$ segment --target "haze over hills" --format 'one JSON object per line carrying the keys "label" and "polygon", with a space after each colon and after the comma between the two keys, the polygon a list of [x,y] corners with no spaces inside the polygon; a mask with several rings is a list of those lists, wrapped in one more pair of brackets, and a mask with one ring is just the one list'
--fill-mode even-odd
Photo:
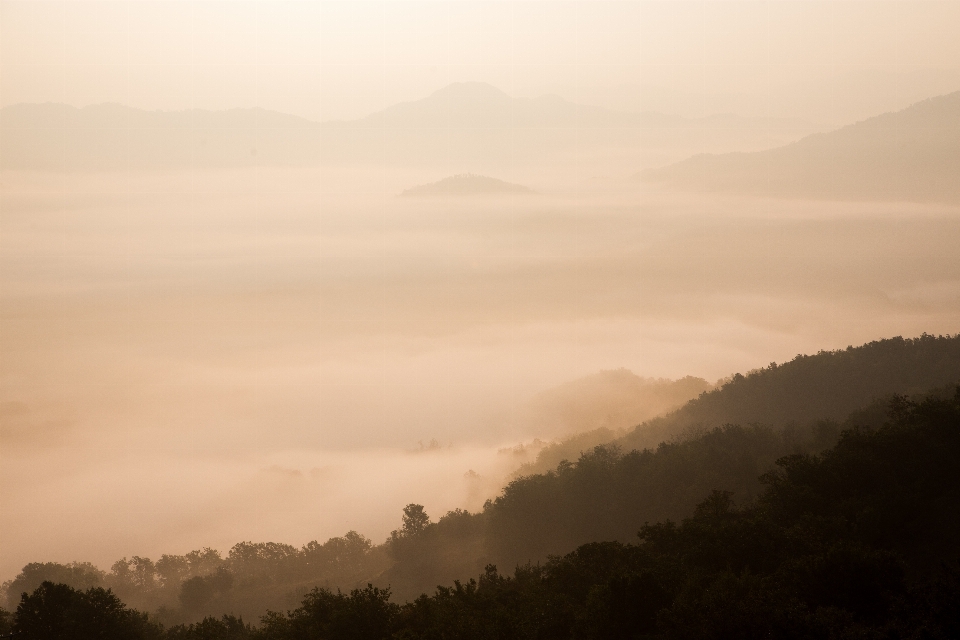
{"label": "haze over hills", "polygon": [[720,155],[699,155],[667,167],[642,171],[641,178],[647,181],[685,190],[715,192],[723,191],[779,196],[871,200],[960,201],[960,91],[922,101],[900,111],[888,113],[826,133],[814,134],[787,146],[754,153],[731,153]]}
{"label": "haze over hills", "polygon": [[547,444],[538,452],[535,462],[524,464],[515,472],[515,476],[546,472],[551,470],[564,459],[574,458],[582,451],[589,451],[596,445],[608,443],[625,434],[628,428],[677,408],[712,388],[711,384],[702,378],[687,376],[676,380],[641,377],[626,369],[607,370],[554,387],[538,394],[527,406],[522,422],[535,426],[538,433],[557,433],[563,439]]}
{"label": "haze over hills", "polygon": [[453,164],[488,173],[526,163],[553,162],[566,157],[613,163],[625,154],[643,167],[700,151],[751,150],[793,140],[816,129],[815,125],[796,119],[744,118],[727,114],[692,120],[658,113],[630,113],[577,104],[555,96],[516,99],[486,83],[454,83],[420,100],[398,104],[355,121],[317,122],[265,109],[147,111],[111,103],[78,108],[56,103],[11,105],[0,110],[0,168],[38,170],[98,170],[310,165],[350,163],[449,167]]}
{"label": "haze over hills", "polygon": [[[960,200],[950,197],[958,111],[948,95],[960,89],[960,1],[830,2],[488,2],[52,2],[0,2],[0,640],[726,640],[733,638],[960,640]],[[703,157],[756,158],[763,189],[644,182],[638,174]]]}
{"label": "haze over hills", "polygon": [[556,433],[577,433],[599,428],[615,430],[634,426],[639,422],[649,419],[680,406],[704,392],[712,389],[712,385],[702,378],[688,376],[676,380],[640,377],[628,369],[603,370],[605,371],[571,381],[539,393],[530,404],[530,420],[537,422],[545,429],[549,424]]}

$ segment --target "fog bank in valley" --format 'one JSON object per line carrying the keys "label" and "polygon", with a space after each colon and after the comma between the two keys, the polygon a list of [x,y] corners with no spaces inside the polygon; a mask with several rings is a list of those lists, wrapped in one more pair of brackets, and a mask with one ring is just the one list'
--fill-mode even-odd
{"label": "fog bank in valley", "polygon": [[517,474],[540,470],[683,403],[732,374],[885,337],[957,333],[960,314],[960,220],[956,189],[960,3],[658,2],[273,3],[269,2],[81,3],[6,0],[0,4],[0,575],[2,583],[29,562],[112,561],[266,540],[299,545],[356,530],[379,544],[399,526],[404,505],[420,503],[434,520],[453,508],[478,510]]}
{"label": "fog bank in valley", "polygon": [[537,448],[515,449],[585,428],[634,425],[646,416],[613,391],[589,410],[605,416],[633,407],[613,424],[567,424],[571,397],[543,413],[543,391],[575,379],[622,367],[647,377],[696,375],[711,381],[793,355],[889,335],[951,330],[957,310],[960,275],[951,251],[960,235],[955,209],[931,205],[859,203],[830,204],[731,197],[711,200],[647,190],[628,180],[570,194],[560,185],[530,181],[541,195],[415,199],[397,197],[403,185],[425,183],[425,172],[393,175],[385,187],[381,170],[254,169],[205,172],[64,174],[4,172],[2,341],[5,547],[3,571],[8,575],[33,558],[106,561],[127,554],[149,555],[254,538],[300,543],[356,529],[377,540],[396,528],[402,505],[418,500],[435,516],[455,507],[477,508]]}

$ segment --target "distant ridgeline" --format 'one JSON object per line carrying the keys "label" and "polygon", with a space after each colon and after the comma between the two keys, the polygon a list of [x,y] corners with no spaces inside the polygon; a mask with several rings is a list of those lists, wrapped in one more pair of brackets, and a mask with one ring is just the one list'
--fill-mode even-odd
{"label": "distant ridgeline", "polygon": [[827,133],[816,133],[786,146],[753,153],[702,154],[660,169],[647,169],[640,174],[643,180],[691,191],[748,193],[760,195],[867,200],[899,200],[959,202],[960,196],[960,91],[947,95],[931,98],[898,112],[885,114]]}
{"label": "distant ridgeline", "polygon": [[449,85],[420,100],[398,103],[357,120],[319,122],[259,108],[222,110],[147,111],[111,103],[78,108],[62,104],[16,104],[0,109],[0,169],[82,171],[311,165],[351,163],[386,165],[469,166],[482,157],[484,165],[511,167],[524,162],[541,164],[563,154],[578,156],[586,149],[659,147],[683,150],[681,158],[693,149],[753,149],[771,146],[770,140],[792,140],[817,129],[803,121],[725,116],[690,119],[656,113],[628,113],[573,103],[554,95],[517,99],[486,83],[470,82]]}
{"label": "distant ridgeline", "polygon": [[[166,638],[265,638],[425,638],[444,637],[565,638],[958,637],[960,626],[960,424],[960,336],[883,340],[834,352],[823,352],[734,377],[665,417],[648,421],[611,446],[599,446],[550,471],[514,480],[478,514],[455,510],[433,522],[418,504],[405,507],[400,526],[383,545],[373,545],[357,533],[296,549],[288,545],[240,543],[224,558],[210,549],[153,561],[137,557],[116,563],[109,574],[88,565],[31,564],[7,588],[7,607],[21,605],[19,629],[42,628],[43,602],[59,602],[83,612],[107,600],[95,587],[112,586],[128,602],[169,625],[230,613],[255,621],[269,608],[290,613],[265,616],[256,630],[232,618],[170,629]],[[75,597],[40,583],[45,579],[92,591]],[[42,589],[22,602],[20,594]],[[478,576],[479,580],[436,587]],[[306,593],[311,585],[330,588]]]}
{"label": "distant ridgeline", "polygon": [[495,178],[467,173],[451,176],[434,183],[416,186],[404,191],[399,195],[406,197],[493,195],[518,194],[534,194],[533,190],[521,185],[509,183]]}
{"label": "distant ridgeline", "polygon": [[307,165],[320,163],[322,138],[319,124],[302,118],[257,108],[214,111],[196,109],[181,111],[149,111],[112,104],[103,104],[77,108],[61,104],[20,104],[4,107],[0,119],[0,169],[91,171],[130,169],[166,169],[204,167],[241,167],[259,165]]}

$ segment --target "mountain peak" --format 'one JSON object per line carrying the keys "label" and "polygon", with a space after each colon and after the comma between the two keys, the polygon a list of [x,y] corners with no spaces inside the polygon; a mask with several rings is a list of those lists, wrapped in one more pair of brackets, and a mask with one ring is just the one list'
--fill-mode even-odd
{"label": "mountain peak", "polygon": [[498,179],[486,176],[467,173],[448,177],[434,183],[416,186],[404,191],[401,195],[405,197],[440,196],[488,195],[503,194],[533,194],[532,190],[524,186],[506,182]]}

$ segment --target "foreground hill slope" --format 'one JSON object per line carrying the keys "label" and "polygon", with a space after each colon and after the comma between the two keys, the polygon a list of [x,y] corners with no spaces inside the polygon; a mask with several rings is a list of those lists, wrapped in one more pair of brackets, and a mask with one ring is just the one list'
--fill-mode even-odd
{"label": "foreground hill slope", "polygon": [[[670,442],[654,438],[651,447],[600,446],[560,463],[552,471],[517,478],[477,514],[456,509],[433,520],[421,505],[407,505],[397,529],[383,544],[375,545],[355,532],[298,549],[279,543],[238,543],[225,558],[211,548],[156,560],[137,556],[114,563],[109,574],[87,564],[34,563],[4,588],[10,605],[47,578],[72,583],[75,587],[110,586],[128,602],[143,610],[161,611],[169,623],[232,612],[253,621],[267,609],[288,610],[311,585],[346,589],[370,584],[391,588],[398,601],[413,599],[437,586],[480,574],[489,563],[508,571],[597,542],[631,543],[642,529],[663,553],[682,563],[715,559],[721,573],[727,565],[760,570],[741,555],[751,548],[733,542],[767,538],[748,538],[754,517],[767,517],[752,507],[727,540],[682,550],[706,515],[735,516],[731,503],[763,506],[771,484],[767,475],[781,464],[803,491],[783,490],[781,507],[795,506],[819,518],[826,512],[856,519],[850,527],[830,525],[812,538],[854,531],[853,539],[898,553],[917,570],[925,570],[955,547],[955,528],[940,526],[956,515],[955,484],[936,487],[909,474],[922,471],[956,484],[956,387],[960,380],[960,336],[924,337],[884,340],[836,352],[823,352],[735,378],[716,391],[705,393],[668,418]],[[828,473],[809,490],[811,459],[839,443],[847,463],[823,467]],[[901,435],[928,418],[941,422],[945,414],[955,426],[937,427],[912,444]],[[650,530],[645,524],[692,517],[695,523],[681,538],[672,524]],[[774,548],[757,548],[758,562],[784,562],[779,553],[792,547],[780,543]],[[701,510],[696,506],[715,490],[722,493]],[[889,416],[899,427],[878,436]],[[917,393],[916,402],[887,395]],[[806,531],[801,512],[794,538]],[[910,518],[934,533],[911,529]],[[758,414],[768,425],[748,424]],[[923,518],[909,508],[922,504]],[[788,520],[774,519],[766,524],[779,526]],[[881,507],[890,518],[877,520]],[[669,592],[681,583],[662,584]]]}
{"label": "foreground hill slope", "polygon": [[900,111],[881,115],[831,132],[814,134],[783,147],[753,153],[703,154],[660,169],[649,169],[640,174],[643,180],[685,190],[716,192],[724,191],[779,196],[871,200],[900,200],[960,202],[960,91],[922,101]]}
{"label": "foreground hill slope", "polygon": [[[717,640],[732,638],[918,638],[944,640],[960,636],[960,467],[960,389],[949,396],[914,402],[898,396],[889,405],[891,420],[873,429],[848,429],[834,446],[817,455],[801,454],[785,457],[761,479],[764,488],[751,504],[736,503],[725,490],[709,491],[680,523],[665,521],[642,525],[630,542],[594,541],[540,564],[528,564],[502,572],[490,564],[474,580],[429,588],[415,598],[391,602],[391,590],[368,586],[347,592],[318,587],[303,595],[299,608],[262,615],[257,629],[230,615],[207,617],[201,622],[164,629],[143,614],[128,610],[111,592],[96,588],[81,591],[47,581],[21,596],[14,616],[0,609],[0,632],[28,640],[98,637],[167,640],[279,640],[313,638],[336,640],[406,638],[503,638]],[[424,541],[431,530],[411,507],[393,540],[409,544]]]}
{"label": "foreground hill slope", "polygon": [[815,453],[834,444],[841,430],[861,426],[877,427],[886,419],[886,408],[893,394],[949,394],[960,381],[960,336],[937,337],[925,335],[915,339],[888,339],[838,351],[798,357],[789,363],[736,377],[715,391],[705,393],[669,416],[647,422],[614,443],[584,452],[574,451],[552,471],[522,477],[512,482],[478,514],[449,513],[412,541],[391,548],[397,562],[383,577],[402,597],[457,576],[479,571],[488,562],[507,568],[528,562],[538,562],[594,540],[629,540],[645,522],[687,517],[704,494],[713,489],[729,491],[738,502],[751,502],[763,488],[757,479],[785,455]]}

